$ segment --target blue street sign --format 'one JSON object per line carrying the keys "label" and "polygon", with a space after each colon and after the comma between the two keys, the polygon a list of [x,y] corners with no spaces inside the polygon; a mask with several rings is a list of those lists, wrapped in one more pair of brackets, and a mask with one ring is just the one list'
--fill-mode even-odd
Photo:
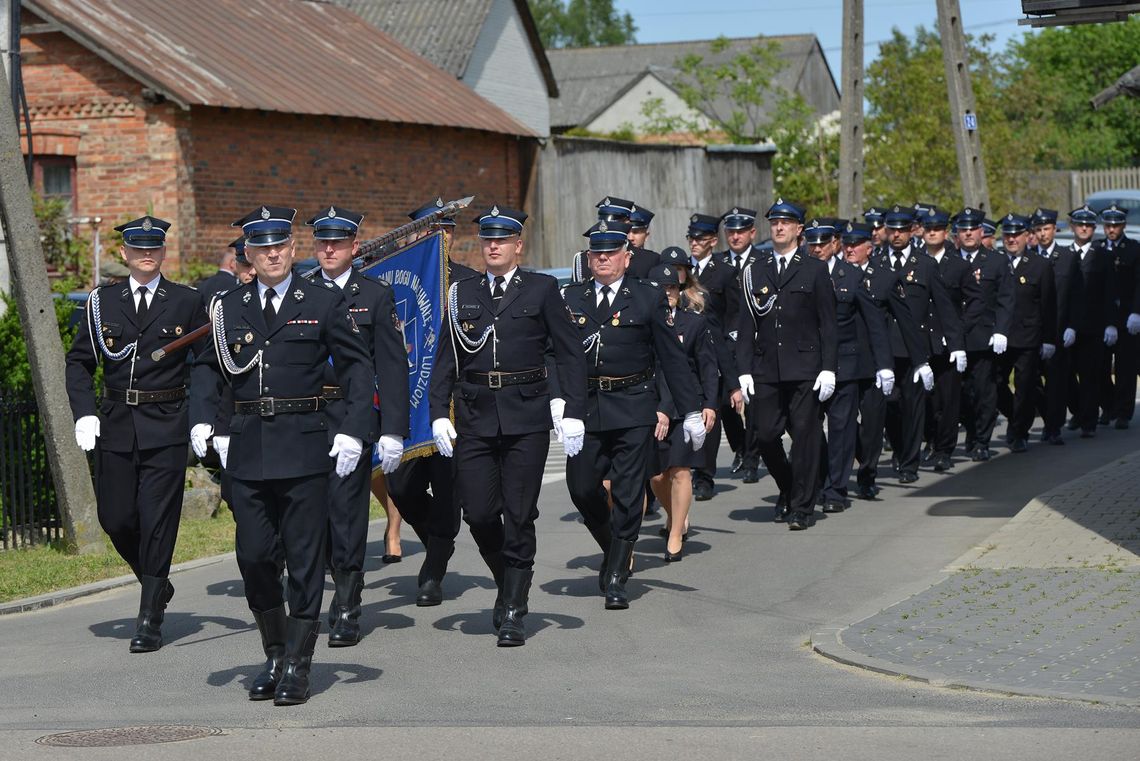
{"label": "blue street sign", "polygon": [[967,113],[963,115],[963,123],[966,130],[972,131],[976,131],[978,126],[977,115],[972,113]]}

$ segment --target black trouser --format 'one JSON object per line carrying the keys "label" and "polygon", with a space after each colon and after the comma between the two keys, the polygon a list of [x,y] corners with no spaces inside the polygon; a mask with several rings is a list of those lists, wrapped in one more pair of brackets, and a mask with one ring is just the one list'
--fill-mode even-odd
{"label": "black trouser", "polygon": [[[804,517],[813,513],[820,483],[823,410],[813,387],[813,380],[773,383],[756,383],[755,392],[749,406],[749,423],[758,439],[758,448],[766,466],[780,488],[789,498],[790,511]],[[781,439],[785,430],[790,432],[792,440],[790,461],[786,458]]]}
{"label": "black trouser", "polygon": [[858,436],[858,424],[859,402],[866,388],[875,386],[873,379],[858,379],[838,383],[834,394],[825,406],[827,422],[826,452],[823,461],[827,467],[823,479],[823,497],[826,502],[837,502],[847,505],[848,484],[853,466]]}
{"label": "black trouser", "polygon": [[407,459],[386,478],[387,491],[400,515],[413,529],[422,543],[426,544],[428,537],[453,541],[459,533],[460,523],[460,501],[455,493],[455,461],[433,452],[430,456]]}
{"label": "black trouser", "polygon": [[[999,405],[1009,421],[1009,432],[1012,439],[1026,439],[1036,414],[1034,399],[1034,391],[1039,373],[1039,348],[1015,348],[1011,347],[999,357],[998,385],[999,389]],[[1009,380],[1011,371],[1013,375],[1014,390],[1011,397],[1008,392]]]}
{"label": "black trouser", "polygon": [[[550,440],[548,430],[511,436],[482,437],[460,432],[455,445],[455,478],[465,493],[462,502],[464,517],[477,539],[489,528],[503,527],[501,550],[506,567],[528,570],[533,567],[536,550],[535,522],[538,516],[538,502]],[[644,468],[636,482],[639,490],[644,482]]]}
{"label": "black trouser", "polygon": [[900,475],[905,474],[917,474],[920,453],[925,421],[925,406],[926,392],[921,380],[914,382],[914,368],[909,358],[895,357],[895,369],[896,385],[888,398],[886,426],[896,433],[892,437],[895,457]]}
{"label": "black trouser", "polygon": [[729,404],[723,404],[718,412],[718,421],[723,423],[724,432],[732,451],[742,457],[742,468],[758,468],[760,459],[754,438],[748,435],[745,419]]}
{"label": "black trouser", "polygon": [[979,351],[967,352],[967,367],[964,392],[964,417],[967,441],[988,449],[996,422],[997,408],[997,374],[995,356],[990,349]]}
{"label": "black trouser", "polygon": [[1123,419],[1131,422],[1135,409],[1135,396],[1137,385],[1137,365],[1138,337],[1130,334],[1122,327],[1119,331],[1117,343],[1112,347],[1105,347],[1104,358],[1102,364],[1100,408],[1111,419]]}
{"label": "black trouser", "polygon": [[[701,451],[704,459],[703,467],[691,469],[694,483],[703,482],[713,486],[717,467],[716,461],[722,434],[722,421],[719,414],[714,426],[708,433]],[[650,476],[655,475],[651,462]]]}
{"label": "black trouser", "polygon": [[314,620],[320,616],[324,586],[328,516],[328,474],[320,473],[296,478],[255,481],[233,478],[232,485],[234,517],[237,525],[235,546],[238,564],[244,581],[246,598],[250,608],[257,611],[268,611],[281,606],[284,602],[280,577],[280,563],[282,552],[288,568],[288,591],[289,615],[295,618]]}
{"label": "black trouser", "polygon": [[1042,360],[1042,367],[1045,380],[1045,400],[1043,418],[1043,431],[1048,434],[1059,434],[1066,420],[1066,406],[1072,394],[1072,351],[1058,344],[1055,354],[1048,360]]}
{"label": "black trouser", "polygon": [[180,521],[185,485],[188,443],[174,446],[125,452],[111,452],[99,446],[96,451],[98,474],[97,515],[100,523],[118,553],[139,578],[143,575],[164,578],[168,576]]}
{"label": "black trouser", "polygon": [[[874,486],[877,475],[877,466],[882,453],[884,424],[887,406],[887,401],[881,390],[872,384],[868,389],[860,388],[859,413],[860,419],[857,437],[856,457],[860,464],[857,474],[857,483],[864,488]],[[896,376],[896,384],[911,380]]]}
{"label": "black trouser", "polygon": [[962,375],[957,370],[955,364],[950,362],[948,353],[931,357],[930,364],[934,374],[934,389],[930,396],[932,419],[927,420],[926,427],[930,430],[927,439],[936,455],[952,455],[957,442],[962,391]]}
{"label": "black trouser", "polygon": [[1071,403],[1078,426],[1085,432],[1095,431],[1097,423],[1101,376],[1103,369],[1105,347],[1102,334],[1088,333],[1079,333],[1075,342],[1069,350],[1071,358],[1071,367],[1073,378],[1073,397]]}
{"label": "black trouser", "polygon": [[[609,523],[613,537],[628,541],[636,540],[641,527],[645,477],[651,458],[655,456],[656,447],[653,435],[654,426],[637,426],[604,431],[586,432],[582,452],[574,458],[568,458],[566,472],[568,489],[573,503],[589,527],[600,527]],[[612,512],[608,506],[607,495],[602,482],[607,476],[611,478],[610,496],[614,502]]]}
{"label": "black trouser", "polygon": [[329,521],[328,540],[329,566],[333,571],[362,572],[366,551],[372,467],[371,444],[365,442],[362,454],[355,470],[342,479],[334,471],[329,473],[328,510]]}

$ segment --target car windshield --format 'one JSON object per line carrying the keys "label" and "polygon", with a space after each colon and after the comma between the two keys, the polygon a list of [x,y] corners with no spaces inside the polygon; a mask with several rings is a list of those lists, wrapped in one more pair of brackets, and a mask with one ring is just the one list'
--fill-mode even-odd
{"label": "car windshield", "polygon": [[1120,209],[1126,211],[1127,215],[1126,225],[1140,225],[1140,199],[1124,198],[1119,199],[1107,198],[1103,198],[1089,201],[1089,207],[1098,214],[1106,208],[1114,204]]}

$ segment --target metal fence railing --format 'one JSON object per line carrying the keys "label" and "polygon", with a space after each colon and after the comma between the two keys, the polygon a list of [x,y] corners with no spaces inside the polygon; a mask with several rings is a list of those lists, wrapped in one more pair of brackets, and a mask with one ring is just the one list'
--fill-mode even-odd
{"label": "metal fence railing", "polygon": [[62,537],[62,523],[46,453],[41,420],[34,396],[0,389],[0,545],[3,549],[45,543]]}

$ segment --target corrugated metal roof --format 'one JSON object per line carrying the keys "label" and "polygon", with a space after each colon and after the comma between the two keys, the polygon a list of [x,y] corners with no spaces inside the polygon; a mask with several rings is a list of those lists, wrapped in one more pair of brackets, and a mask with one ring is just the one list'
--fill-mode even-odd
{"label": "corrugated metal roof", "polygon": [[[569,128],[587,123],[646,73],[650,71],[671,86],[678,77],[676,60],[690,54],[702,55],[708,63],[726,62],[744,52],[756,43],[757,37],[731,39],[726,50],[716,56],[709,53],[710,40],[681,42],[549,50],[548,56],[559,84],[560,97],[551,101],[551,128]],[[780,57],[786,64],[776,78],[776,85],[794,92],[807,60],[817,44],[815,35],[808,34],[764,37],[781,43]],[[717,112],[731,113],[731,103],[715,104]]]}
{"label": "corrugated metal roof", "polygon": [[142,82],[184,106],[198,105],[352,117],[381,121],[455,127],[526,136],[533,134],[510,116],[351,11],[326,3],[292,0],[25,0],[24,7],[62,26],[66,34]]}
{"label": "corrugated metal roof", "polygon": [[[481,32],[495,0],[327,0],[335,4],[353,11],[366,21],[393,36],[402,44],[458,78],[464,76]],[[512,0],[522,21],[532,48],[547,84],[548,93],[552,98],[558,95],[557,84],[531,12],[525,0]]]}

